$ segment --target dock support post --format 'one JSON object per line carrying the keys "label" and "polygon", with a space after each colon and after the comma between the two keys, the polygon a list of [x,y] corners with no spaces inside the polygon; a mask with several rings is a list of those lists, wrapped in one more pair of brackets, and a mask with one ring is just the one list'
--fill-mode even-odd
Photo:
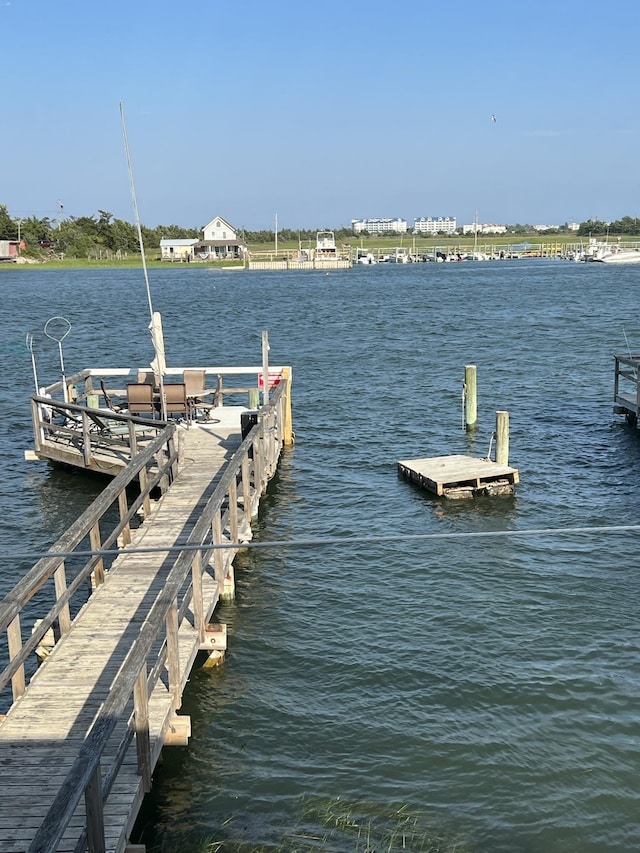
{"label": "dock support post", "polygon": [[465,414],[465,429],[470,430],[475,429],[477,422],[477,370],[474,364],[465,365],[464,392]]}
{"label": "dock support post", "polygon": [[504,465],[508,465],[509,449],[509,413],[506,411],[496,411],[496,463]]}
{"label": "dock support post", "polygon": [[285,367],[282,372],[282,381],[286,382],[286,393],[284,405],[284,414],[282,426],[282,440],[285,446],[291,446],[294,442],[294,437],[292,421],[292,411],[291,394],[292,376],[290,367]]}

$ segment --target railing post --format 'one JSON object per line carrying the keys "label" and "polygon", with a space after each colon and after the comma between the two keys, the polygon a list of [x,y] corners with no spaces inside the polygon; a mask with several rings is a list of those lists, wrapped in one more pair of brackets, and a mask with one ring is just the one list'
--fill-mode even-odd
{"label": "railing post", "polygon": [[179,628],[178,617],[177,601],[174,600],[168,610],[166,617],[167,659],[167,666],[169,678],[169,690],[173,695],[173,703],[174,709],[178,709],[181,705],[180,672],[178,629]]}
{"label": "railing post", "polygon": [[[128,505],[126,491],[125,487],[118,496],[118,501],[120,520],[122,522],[126,516],[128,511]],[[122,543],[125,546],[131,543],[131,533],[130,524],[128,521],[121,531]]]}
{"label": "railing post", "polygon": [[254,488],[257,495],[261,497],[262,491],[262,479],[263,475],[262,468],[263,464],[262,449],[263,442],[259,433],[253,443]]}
{"label": "railing post", "polygon": [[37,453],[39,451],[42,443],[45,439],[44,427],[42,426],[40,405],[32,399],[31,404],[34,438],[35,440],[35,449]]}
{"label": "railing post", "polygon": [[[224,581],[224,553],[223,549],[218,547],[214,549],[213,557],[214,565],[214,572],[216,581],[220,590],[222,589]],[[218,546],[222,544],[222,528],[220,508],[217,508],[212,519],[212,535],[213,544]]]}
{"label": "railing post", "polygon": [[[20,622],[20,618],[18,614],[7,627],[7,634],[9,657],[10,662],[18,656],[22,648],[22,640]],[[12,688],[14,701],[24,694],[26,687],[24,664],[19,668],[12,677]]]}
{"label": "railing post", "polygon": [[237,482],[236,477],[233,477],[229,485],[228,495],[229,511],[229,522],[230,538],[233,543],[238,541],[239,528],[238,525],[238,503]]}
{"label": "railing post", "polygon": [[151,504],[148,492],[147,493],[148,475],[146,467],[142,467],[139,473],[139,480],[140,488],[143,493],[143,505],[144,517],[147,518],[151,512]]}
{"label": "railing post", "polygon": [[[169,437],[167,444],[167,451],[169,458],[173,457],[176,451],[176,444],[175,433]],[[171,464],[171,474],[172,482],[176,478],[179,470],[178,461],[176,457]]]}
{"label": "railing post", "polygon": [[242,461],[241,467],[242,485],[243,503],[244,515],[246,523],[250,524],[252,517],[252,502],[250,476],[250,460],[248,455],[245,455]]}
{"label": "railing post", "polygon": [[141,670],[134,685],[134,721],[138,766],[138,773],[142,778],[143,788],[146,794],[151,790],[151,781],[152,775],[150,745],[149,724],[148,693],[146,664]]}
{"label": "railing post", "polygon": [[196,551],[193,558],[192,565],[192,601],[194,621],[194,626],[198,633],[200,645],[204,642],[206,634],[206,628],[204,620],[202,582],[202,552]]}
{"label": "railing post", "polygon": [[85,790],[86,827],[87,835],[87,846],[89,853],[105,853],[106,849],[104,826],[104,816],[100,764],[99,761]]}
{"label": "railing post", "polygon": [[82,411],[83,451],[84,464],[88,467],[90,464],[92,458],[91,449],[91,441],[89,427],[89,419],[86,412]]}
{"label": "railing post", "polygon": [[[90,542],[92,551],[99,551],[101,548],[101,540],[99,522],[97,522],[91,529],[89,533]],[[104,562],[102,557],[99,557],[93,570],[94,587],[97,587],[104,583]]]}
{"label": "railing post", "polygon": [[135,428],[135,424],[130,420],[128,424],[129,434],[130,456],[132,460],[137,453],[137,441]]}
{"label": "railing post", "polygon": [[[56,599],[59,600],[67,590],[65,564],[63,561],[54,573],[54,583],[56,595]],[[58,616],[59,627],[62,637],[69,632],[71,628],[71,622],[69,604],[67,603],[61,610]]]}

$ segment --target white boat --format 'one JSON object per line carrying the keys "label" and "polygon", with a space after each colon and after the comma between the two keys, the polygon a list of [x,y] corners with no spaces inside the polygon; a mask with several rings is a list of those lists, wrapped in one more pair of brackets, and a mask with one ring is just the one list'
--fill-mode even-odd
{"label": "white boat", "polygon": [[640,249],[632,248],[623,248],[615,246],[610,246],[608,251],[604,251],[601,255],[593,258],[593,261],[611,264],[636,264],[640,263]]}
{"label": "white boat", "polygon": [[368,265],[372,265],[377,263],[375,256],[370,252],[360,251],[359,249],[356,259],[356,264]]}
{"label": "white boat", "polygon": [[486,261],[490,259],[489,255],[487,253],[473,249],[475,250],[465,256],[465,260]]}
{"label": "white boat", "polygon": [[407,249],[405,248],[399,247],[394,250],[394,254],[390,255],[388,258],[388,262],[393,263],[404,263],[402,264],[410,263],[412,259]]}
{"label": "white boat", "polygon": [[334,260],[338,258],[338,251],[336,246],[334,232],[332,231],[322,231],[316,233],[316,259],[327,259]]}
{"label": "white boat", "polygon": [[611,244],[607,242],[598,241],[594,238],[590,238],[589,243],[583,254],[582,259],[589,262],[595,262],[613,264],[635,264],[640,263],[640,248],[626,247],[619,244]]}

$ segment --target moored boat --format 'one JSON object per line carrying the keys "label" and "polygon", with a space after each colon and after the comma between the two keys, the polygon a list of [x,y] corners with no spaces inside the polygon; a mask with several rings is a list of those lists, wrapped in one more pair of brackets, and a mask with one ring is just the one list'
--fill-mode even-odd
{"label": "moored boat", "polygon": [[624,246],[618,243],[612,244],[605,241],[598,241],[594,238],[590,238],[589,243],[581,257],[576,258],[589,262],[595,262],[622,265],[640,263],[640,248]]}

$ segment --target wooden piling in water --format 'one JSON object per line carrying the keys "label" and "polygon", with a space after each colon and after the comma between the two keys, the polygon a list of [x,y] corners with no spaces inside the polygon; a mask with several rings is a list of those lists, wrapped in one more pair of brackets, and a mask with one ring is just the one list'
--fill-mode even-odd
{"label": "wooden piling in water", "polygon": [[465,430],[475,429],[477,422],[477,370],[474,364],[465,365],[464,391],[465,413]]}
{"label": "wooden piling in water", "polygon": [[496,411],[496,464],[508,465],[509,449],[509,413],[506,411]]}

